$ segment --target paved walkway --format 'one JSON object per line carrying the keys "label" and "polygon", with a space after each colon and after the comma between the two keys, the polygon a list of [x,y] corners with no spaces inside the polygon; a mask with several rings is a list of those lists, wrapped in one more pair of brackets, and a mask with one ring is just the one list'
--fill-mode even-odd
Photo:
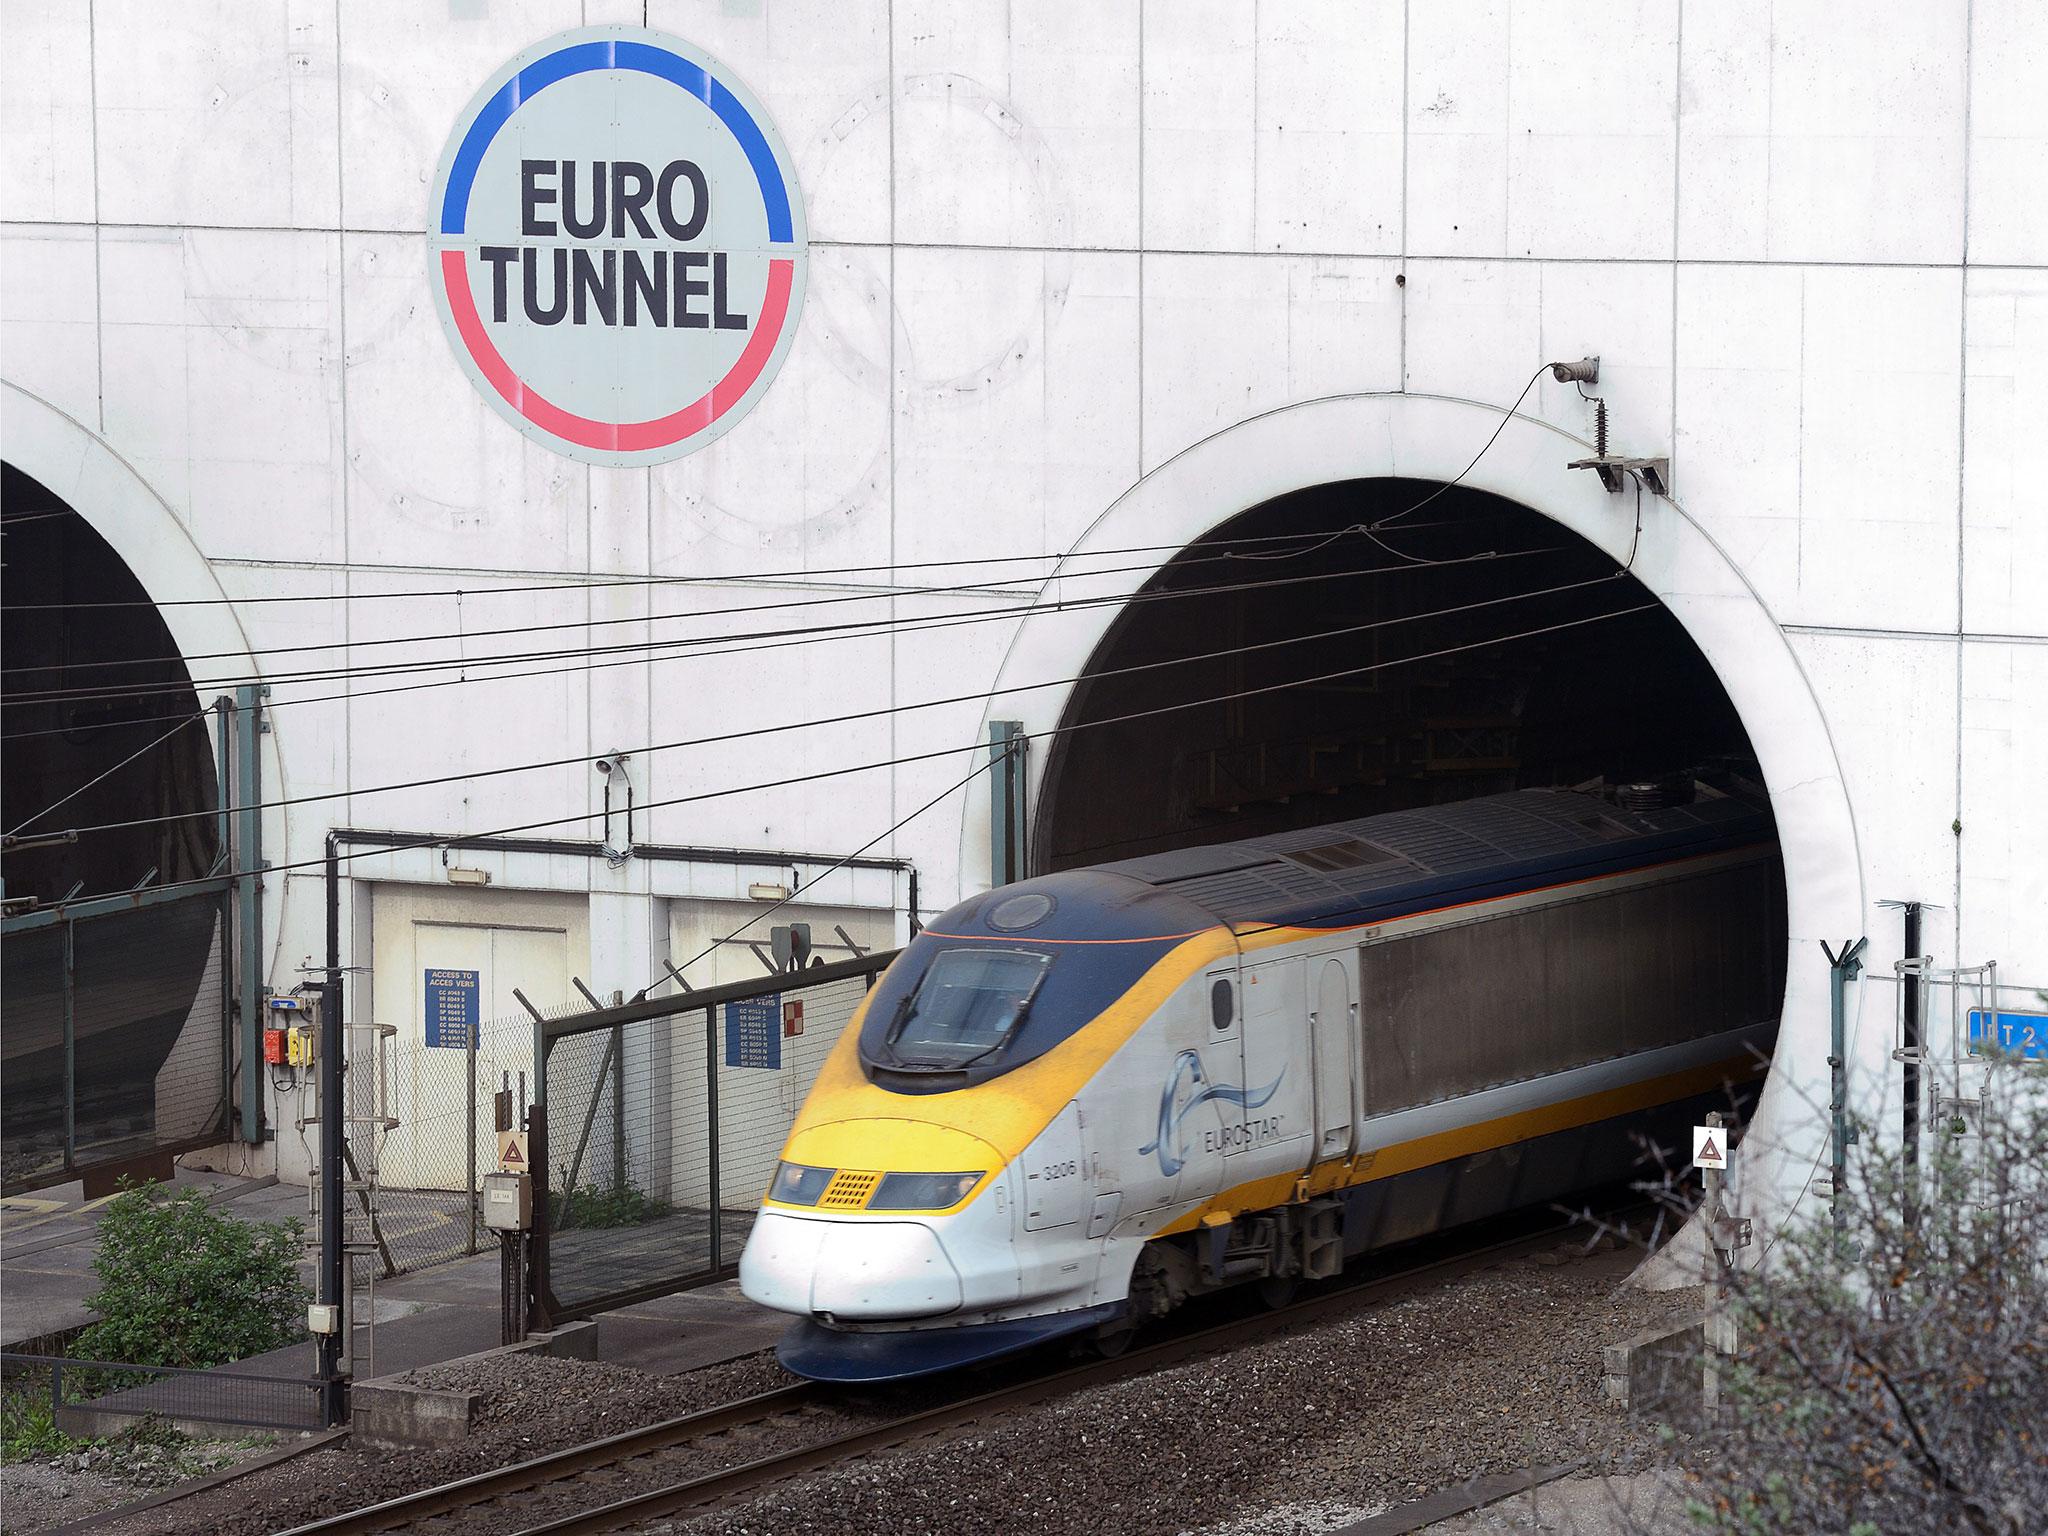
{"label": "paved walkway", "polygon": [[[99,1283],[91,1268],[106,1200],[86,1201],[76,1183],[0,1201],[0,1348],[11,1350],[94,1320],[83,1301]],[[355,1373],[359,1379],[398,1372],[498,1345],[501,1297],[500,1258],[495,1246],[483,1253],[381,1281],[356,1299]],[[677,1372],[772,1346],[789,1320],[745,1301],[734,1284],[726,1283],[660,1298],[601,1316],[598,1333],[599,1358],[658,1372]],[[214,1206],[242,1220],[279,1221],[306,1217],[306,1192],[301,1186],[181,1169],[172,1184],[203,1189]],[[230,1371],[280,1375],[310,1374],[312,1346],[303,1344],[237,1363]],[[310,1284],[313,1261],[309,1253],[301,1269]]]}

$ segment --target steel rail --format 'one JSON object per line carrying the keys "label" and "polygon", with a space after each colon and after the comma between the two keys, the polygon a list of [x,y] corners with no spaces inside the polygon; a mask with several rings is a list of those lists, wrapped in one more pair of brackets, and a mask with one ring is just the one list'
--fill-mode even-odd
{"label": "steel rail", "polygon": [[[516,1536],[571,1536],[619,1529],[680,1511],[730,1501],[743,1494],[817,1469],[1090,1387],[1134,1377],[1195,1357],[1210,1355],[1354,1309],[1362,1302],[1386,1302],[1439,1281],[1488,1266],[1520,1249],[1537,1249],[1585,1222],[1585,1212],[1475,1248],[1467,1248],[1389,1273],[1365,1274],[1271,1312],[1225,1321],[1102,1360],[1087,1362],[728,1468],[643,1492],[521,1530]],[[291,1528],[280,1536],[372,1536],[479,1513],[505,1496],[574,1479],[813,1406],[832,1406],[830,1389],[806,1382],[628,1431]],[[1646,1206],[1639,1198],[1605,1206],[1600,1219],[1617,1220]]]}
{"label": "steel rail", "polygon": [[[685,1510],[728,1502],[741,1494],[874,1451],[964,1426],[987,1416],[1024,1407],[1086,1387],[1130,1378],[1195,1356],[1211,1354],[1352,1309],[1365,1300],[1387,1301],[1436,1281],[1490,1265],[1518,1248],[1539,1247],[1583,1222],[1577,1214],[1569,1220],[1386,1275],[1362,1277],[1333,1290],[1260,1315],[1236,1319],[1108,1359],[1077,1366],[731,1468],[634,1495],[518,1531],[515,1536],[581,1536],[619,1530]],[[1624,1209],[1637,1210],[1641,1202],[1631,1200]],[[1608,1217],[1621,1216],[1623,1209],[1610,1209]]]}
{"label": "steel rail", "polygon": [[398,1497],[365,1508],[291,1528],[280,1536],[361,1536],[405,1528],[451,1514],[466,1513],[510,1494],[622,1463],[711,1436],[765,1421],[816,1403],[822,1395],[814,1383],[805,1382],[674,1418]]}

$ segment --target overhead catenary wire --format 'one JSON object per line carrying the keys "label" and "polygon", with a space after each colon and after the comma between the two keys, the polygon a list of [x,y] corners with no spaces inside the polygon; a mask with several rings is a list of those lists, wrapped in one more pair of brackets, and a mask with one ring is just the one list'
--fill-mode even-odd
{"label": "overhead catenary wire", "polygon": [[[710,655],[727,655],[846,639],[876,638],[962,624],[1011,622],[1043,614],[1231,593],[1402,571],[1408,567],[1384,565],[1309,572],[1295,576],[1124,594],[1115,592],[1004,609],[982,609],[919,617],[884,616],[835,624],[794,626],[729,635],[686,636],[485,656],[428,659],[207,680],[203,685],[183,682],[146,687],[117,684],[19,694],[0,701],[6,707],[189,695],[199,690],[261,683],[271,686],[460,670],[464,675],[417,687],[440,687],[518,677],[601,670],[607,665],[653,663]],[[468,675],[470,670],[534,661],[620,655],[627,659],[619,663],[586,663],[519,673]],[[1435,563],[1449,565],[1562,553],[1562,545],[1494,552]],[[335,699],[358,700],[406,688],[352,690],[341,694],[278,701],[267,708]],[[758,640],[772,643],[735,645],[729,642]]]}
{"label": "overhead catenary wire", "polygon": [[[1403,510],[1367,525],[1367,533],[1375,537],[1382,530],[1404,520],[1456,486],[1477,466],[1518,412],[1523,401],[1542,375],[1555,365],[1547,362],[1537,367],[1479,450],[1457,475]],[[1401,552],[1382,542],[1382,547],[1396,554]]]}
{"label": "overhead catenary wire", "polygon": [[204,717],[195,715],[181,718],[168,730],[69,792],[62,797],[18,824],[5,834],[10,838],[16,837],[32,824],[55,811],[171,739],[187,726]]}
{"label": "overhead catenary wire", "polygon": [[[1290,554],[1277,552],[1271,555],[1246,554],[1241,551],[1227,553],[1219,558],[1258,559],[1290,558],[1322,548],[1347,532],[1361,531],[1378,547],[1402,561],[1406,567],[1459,563],[1455,561],[1426,561],[1392,545],[1379,536],[1379,530],[1408,517],[1461,483],[1484,456],[1519,409],[1522,402],[1544,370],[1554,365],[1544,364],[1532,374],[1486,441],[1458,474],[1409,506],[1387,518],[1379,519],[1368,525],[1352,524],[1322,537],[1318,542]],[[1140,552],[1155,553],[1164,549],[1176,549],[1184,555],[1188,549],[1202,547],[1207,543],[1238,545],[1248,543],[1279,541],[1301,537],[1297,535],[1271,535],[1212,541],[1203,541],[1181,546],[1162,545],[1144,546],[1128,546],[1118,550],[1090,552],[1099,555]],[[634,578],[606,582],[602,585],[642,585],[655,583],[668,584],[719,581],[730,583],[746,579],[727,576]],[[1071,552],[1062,555],[1000,557],[970,562],[930,562],[913,568],[961,563],[993,563],[999,561],[1052,559],[1062,564],[1071,556]],[[550,590],[557,586],[567,589],[581,587],[587,590],[598,584],[585,580],[527,587],[523,590]],[[277,600],[294,600],[319,596],[347,598],[376,596],[380,594],[293,594],[278,596]],[[913,567],[893,563],[881,566],[837,568],[840,574],[863,570],[899,570]],[[610,621],[589,621],[572,627],[587,629],[596,623],[615,622],[652,622],[651,618],[634,616],[629,619]],[[1106,571],[1087,573],[1070,573],[1056,570],[1047,574],[1045,580],[1062,579],[1068,575],[1095,574],[1110,574]],[[39,700],[7,700],[0,697],[0,706],[17,702],[51,702],[47,690]],[[454,595],[460,604],[465,589],[443,589],[442,595]],[[802,572],[802,576],[812,579],[824,574],[834,574],[831,570]],[[462,658],[456,664],[464,668],[463,676],[456,682],[467,682],[467,658]],[[235,599],[210,599],[180,600],[187,602],[231,602]],[[254,656],[258,652],[250,651],[225,654]],[[1632,546],[1628,568],[1632,568],[1635,553]],[[355,642],[344,640],[343,648],[351,648]],[[406,594],[388,594],[415,596],[425,595],[417,591]],[[866,596],[900,595],[894,592],[886,594],[862,594]],[[1478,558],[1491,558],[1495,552],[1487,552]],[[164,659],[183,662],[183,657]],[[122,693],[121,697],[134,697],[132,693]],[[456,636],[466,643],[469,636]],[[506,591],[512,588],[481,589]],[[267,598],[258,598],[251,601],[271,601]],[[182,691],[179,687],[164,691]],[[319,649],[330,649],[334,647],[315,647]],[[222,686],[218,682],[208,686]]]}
{"label": "overhead catenary wire", "polygon": [[[1413,614],[1399,615],[1321,631],[1149,661],[1067,677],[1004,686],[946,697],[680,740],[446,774],[398,782],[285,797],[237,807],[237,811],[260,811],[424,788],[586,764],[623,752],[629,758],[715,745],[798,730],[815,729],[976,702],[983,699],[1159,670],[1343,637],[1602,586],[1617,579],[1617,572],[1601,576]],[[201,809],[70,828],[79,836],[214,817],[217,811]]]}
{"label": "overhead catenary wire", "polygon": [[[800,896],[965,787],[987,770],[985,765],[977,763],[968,773],[855,849],[825,867],[809,878],[793,886],[787,894],[754,912],[736,928],[717,939],[675,969],[680,972],[706,958]],[[665,971],[652,979],[640,992],[641,997],[675,977]]]}
{"label": "overhead catenary wire", "polygon": [[[1007,594],[1019,591],[1011,578],[997,581],[920,586],[903,585],[667,614],[642,613],[483,628],[321,641],[205,653],[33,663],[3,669],[6,676],[128,667],[149,667],[324,652],[454,642],[465,645],[487,639],[568,631],[587,631],[628,625],[680,623],[759,613],[971,593]],[[1170,562],[1172,570],[1235,561],[1280,561],[1309,555],[1348,535],[1360,535],[1380,545],[1366,524],[1354,523],[1323,534],[1287,535],[1303,547],[1253,555],[1226,553]],[[1079,580],[1165,569],[1151,562],[1052,572],[1044,580]],[[1449,564],[1492,557],[1493,551],[1442,560],[1423,560],[1391,550],[1409,566]],[[17,695],[24,700],[45,696],[46,690]],[[275,681],[294,674],[272,674],[256,680]],[[464,656],[449,664],[464,664],[472,658]],[[457,606],[469,594],[456,592]]]}
{"label": "overhead catenary wire", "polygon": [[[418,633],[171,656],[112,658],[82,662],[33,663],[5,669],[6,675],[123,666],[153,666],[300,654],[346,648],[352,650],[391,646],[411,646],[451,641],[465,643],[511,635],[526,635],[567,630],[596,630],[622,625],[682,622],[801,608],[810,608],[928,596],[946,596],[977,592],[999,593],[1017,591],[1009,579],[1000,581],[927,586],[893,586],[668,614],[639,614],[426,633]],[[1062,578],[1120,575],[1156,567],[1149,563],[1061,573]],[[1228,556],[1207,556],[1183,564],[1208,564]],[[458,606],[467,594],[457,594]]]}
{"label": "overhead catenary wire", "polygon": [[[367,592],[309,592],[170,599],[96,599],[9,605],[15,613],[118,609],[156,609],[218,606],[240,608],[278,604],[341,603],[483,597],[551,592],[570,594],[628,588],[756,585],[774,583],[812,583],[824,577],[870,575],[900,571],[1042,563],[1058,564],[1072,559],[1212,549],[1237,550],[1240,546],[1287,542],[1320,535],[1284,533],[1195,540],[1183,543],[1117,546],[1087,551],[1053,551],[1029,554],[963,556],[939,560],[899,561],[863,565],[687,575],[579,576],[546,581],[457,587],[412,588]],[[80,514],[68,510],[20,515],[19,522]],[[312,566],[303,569],[353,575],[359,568],[346,566]],[[1072,573],[1054,572],[1045,577],[1021,575],[1016,579],[1031,581]],[[1237,553],[1223,558],[1258,559],[1261,555]],[[1414,528],[1449,526],[1445,523],[1408,524]],[[489,582],[490,572],[478,570],[476,580]]]}
{"label": "overhead catenary wire", "polygon": [[[1654,601],[1426,652],[1227,693],[1019,734],[1011,740],[1047,740],[1073,733],[1319,684],[1554,633],[1657,609],[1660,605]],[[642,802],[635,807],[639,811],[662,809],[940,759],[964,751],[985,752],[988,744],[977,741],[859,764],[838,767],[772,780]],[[432,849],[482,838],[503,837],[591,821],[606,814],[596,809],[474,833],[423,834],[415,841],[335,853],[335,862],[418,849]],[[329,857],[322,855],[268,866],[266,876],[328,865]],[[199,877],[152,888],[155,894],[208,885],[214,881]]]}

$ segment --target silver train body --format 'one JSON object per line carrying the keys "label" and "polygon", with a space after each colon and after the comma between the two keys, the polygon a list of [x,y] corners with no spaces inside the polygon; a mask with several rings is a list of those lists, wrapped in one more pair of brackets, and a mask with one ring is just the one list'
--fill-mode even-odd
{"label": "silver train body", "polygon": [[1636,812],[1584,791],[1527,791],[1064,872],[996,890],[934,920],[880,979],[827,1062],[796,1124],[740,1266],[746,1295],[799,1317],[780,1350],[790,1368],[820,1380],[885,1380],[969,1364],[1066,1333],[1118,1334],[1194,1295],[1239,1283],[1331,1276],[1353,1255],[1630,1175],[1646,1135],[1676,1142],[1691,1117],[1759,1080],[1774,1038],[1786,954],[1781,864],[1766,801],[1740,781],[1698,788],[1691,802]]}

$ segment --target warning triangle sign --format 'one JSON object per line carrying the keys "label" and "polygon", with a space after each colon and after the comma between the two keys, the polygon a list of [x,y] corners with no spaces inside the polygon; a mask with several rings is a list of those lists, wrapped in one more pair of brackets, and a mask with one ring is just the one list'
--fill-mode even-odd
{"label": "warning triangle sign", "polygon": [[525,1172],[528,1167],[526,1132],[502,1131],[499,1135],[499,1165],[504,1171]]}
{"label": "warning triangle sign", "polygon": [[1727,1156],[1725,1136],[1721,1128],[1712,1126],[1695,1126],[1693,1133],[1694,1154],[1693,1159],[1695,1166],[1704,1169],[1725,1170],[1727,1166]]}

